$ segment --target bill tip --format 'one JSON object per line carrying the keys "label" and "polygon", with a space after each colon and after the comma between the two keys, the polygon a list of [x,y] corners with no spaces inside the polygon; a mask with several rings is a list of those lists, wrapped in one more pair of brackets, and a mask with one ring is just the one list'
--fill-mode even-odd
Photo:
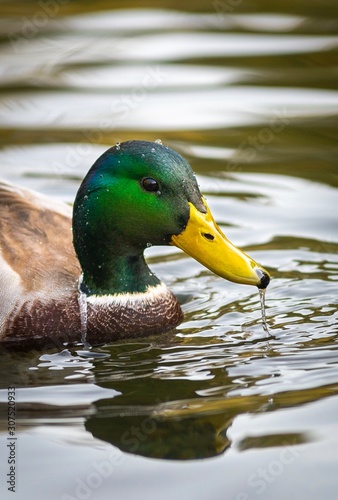
{"label": "bill tip", "polygon": [[260,289],[266,289],[270,282],[270,277],[268,273],[264,270],[260,268],[255,268],[255,272],[259,279],[260,279],[260,283],[256,286]]}

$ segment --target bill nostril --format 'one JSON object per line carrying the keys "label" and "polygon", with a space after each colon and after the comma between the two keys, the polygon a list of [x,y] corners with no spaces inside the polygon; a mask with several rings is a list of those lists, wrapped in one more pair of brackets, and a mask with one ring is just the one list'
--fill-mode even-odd
{"label": "bill nostril", "polygon": [[215,238],[212,234],[208,233],[202,233],[202,236],[209,241],[213,241]]}

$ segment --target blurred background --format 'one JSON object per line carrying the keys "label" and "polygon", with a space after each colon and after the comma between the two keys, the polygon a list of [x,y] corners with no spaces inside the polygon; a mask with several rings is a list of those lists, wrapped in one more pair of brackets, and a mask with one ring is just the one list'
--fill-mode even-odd
{"label": "blurred background", "polygon": [[[7,386],[17,387],[19,464],[17,499],[125,498],[217,500],[234,500],[302,498],[335,500],[337,494],[338,330],[337,318],[338,224],[337,134],[338,130],[338,3],[333,0],[266,1],[260,0],[147,1],[1,0],[0,9],[0,176],[71,204],[81,180],[96,158],[111,145],[130,139],[161,140],[187,157],[217,220],[227,236],[270,271],[273,278],[266,297],[270,338],[263,331],[257,290],[223,281],[174,248],[152,248],[146,253],[151,267],[179,298],[186,316],[182,325],[169,335],[108,345],[95,350],[100,357],[88,357],[75,348],[45,352],[0,352],[1,396],[0,471],[6,472]],[[4,478],[0,480],[1,498],[11,498]]]}

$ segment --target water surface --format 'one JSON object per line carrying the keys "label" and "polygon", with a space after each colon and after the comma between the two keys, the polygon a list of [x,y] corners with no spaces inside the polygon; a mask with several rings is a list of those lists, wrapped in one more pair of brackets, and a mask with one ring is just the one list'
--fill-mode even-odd
{"label": "water surface", "polygon": [[[0,176],[71,204],[81,179],[97,157],[112,144],[133,138],[162,141],[181,152],[190,162],[219,224],[228,237],[271,271],[272,281],[265,297],[269,337],[262,327],[258,290],[223,281],[175,248],[151,248],[146,253],[151,267],[181,300],[186,319],[174,332],[161,336],[102,346],[92,354],[83,348],[60,347],[44,352],[0,352],[1,390],[0,470],[7,473],[7,387],[17,387],[17,499],[31,499],[182,498],[232,500],[301,498],[334,500],[337,494],[338,335],[337,290],[338,264],[337,87],[338,9],[335,2],[235,2],[187,2],[183,8],[178,2],[101,2],[95,6],[74,1],[59,3],[51,14],[33,2],[1,2]],[[0,482],[1,498],[13,498],[2,475]]]}

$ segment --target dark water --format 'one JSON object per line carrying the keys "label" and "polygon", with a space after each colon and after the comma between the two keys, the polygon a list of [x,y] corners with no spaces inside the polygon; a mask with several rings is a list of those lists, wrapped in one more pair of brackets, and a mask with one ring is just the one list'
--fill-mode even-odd
{"label": "dark water", "polygon": [[[39,2],[1,2],[0,176],[71,203],[83,175],[102,151],[114,143],[132,138],[154,140],[159,138],[188,157],[216,218],[228,237],[271,271],[273,279],[266,296],[270,338],[262,328],[258,292],[253,288],[226,283],[174,248],[151,248],[147,254],[152,268],[183,302],[185,321],[176,331],[164,336],[110,345],[95,350],[97,358],[77,350],[19,353],[0,352],[1,396],[0,498],[61,500],[123,498],[225,500],[337,498],[338,438],[338,327],[337,320],[338,222],[337,115],[338,7],[335,1],[277,2],[227,0],[219,2],[99,2],[49,1]],[[16,495],[7,490],[6,477],[8,470],[7,386],[15,386],[18,403],[16,429]]]}

